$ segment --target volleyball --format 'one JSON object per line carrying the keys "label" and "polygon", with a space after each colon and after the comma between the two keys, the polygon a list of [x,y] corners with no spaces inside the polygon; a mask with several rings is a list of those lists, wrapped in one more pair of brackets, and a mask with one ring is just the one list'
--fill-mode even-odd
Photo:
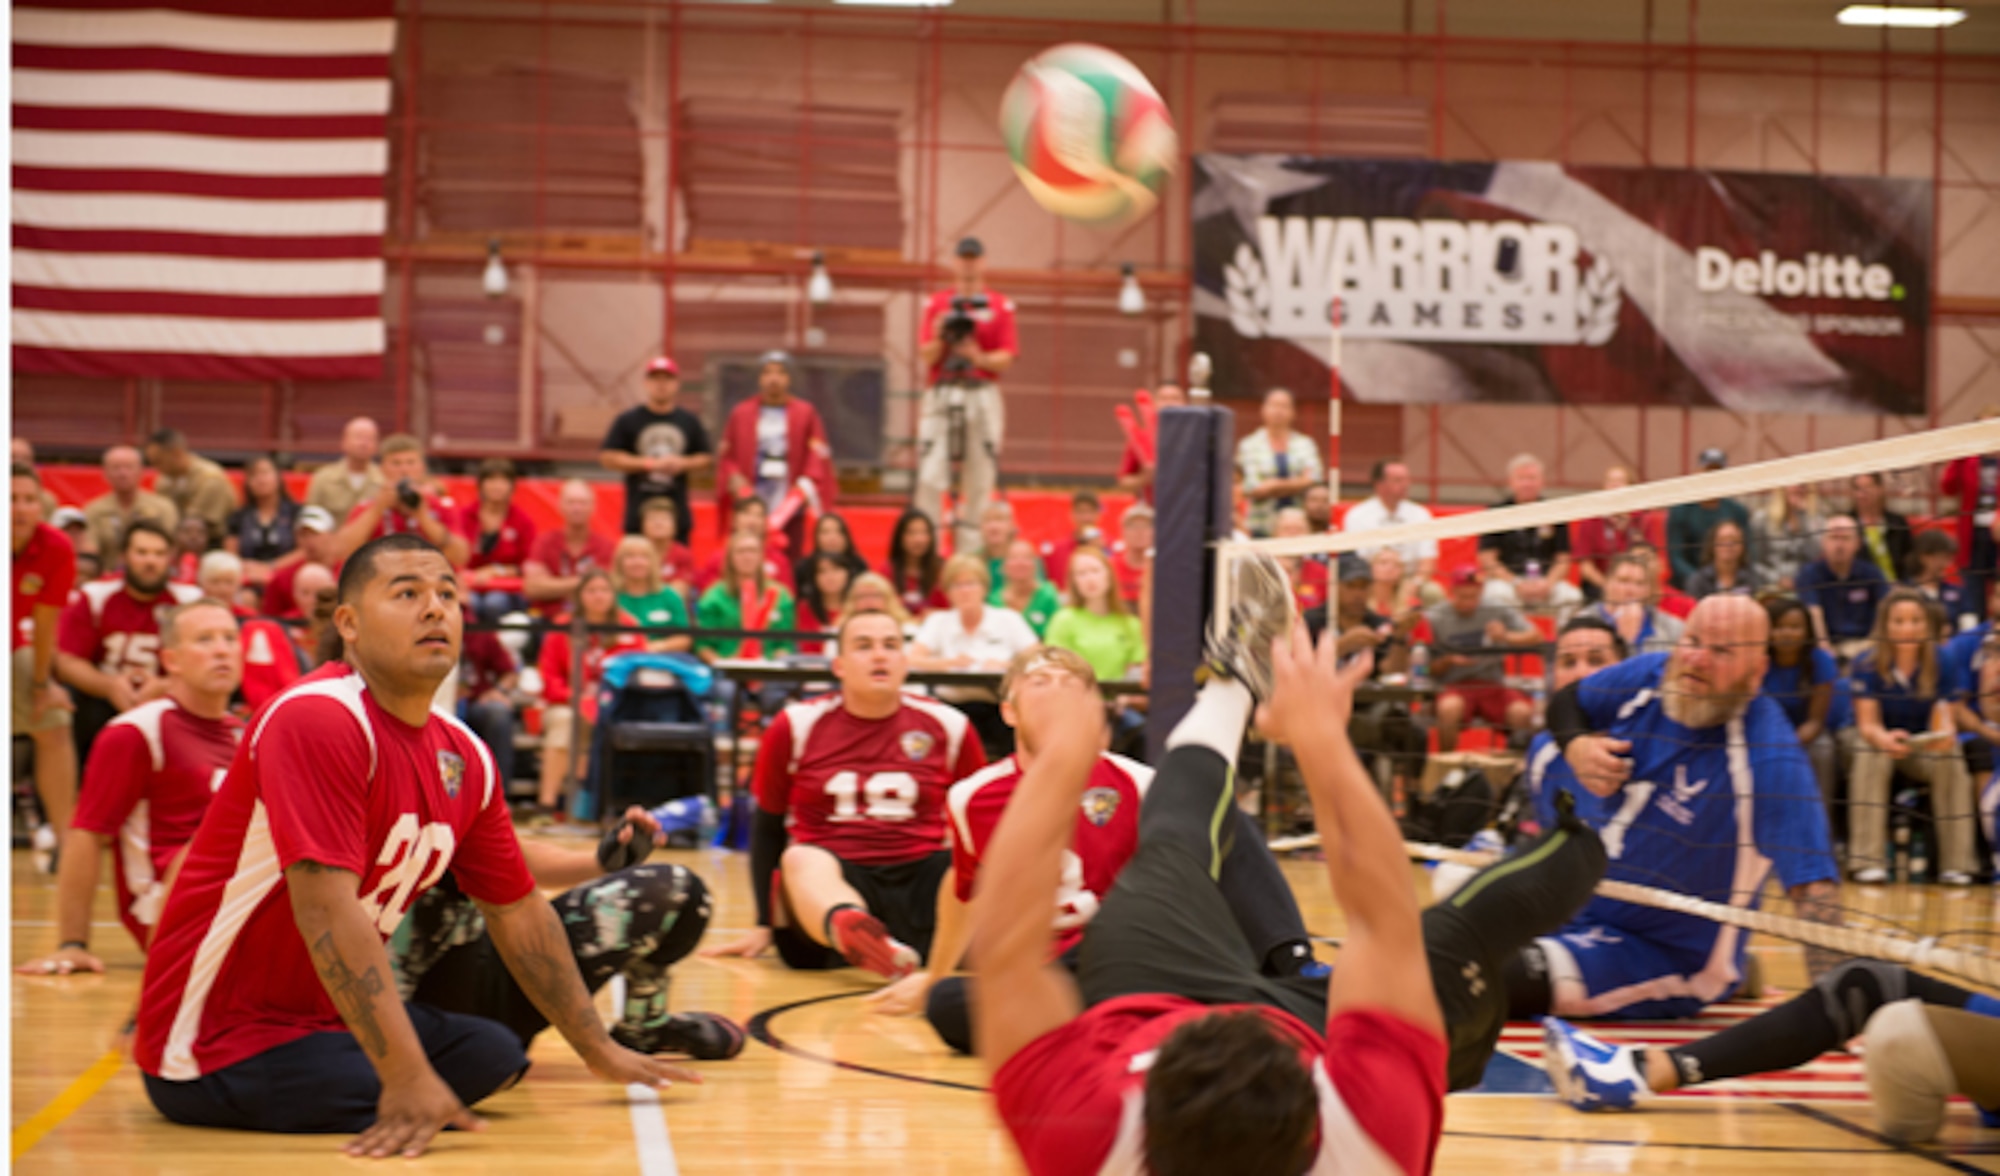
{"label": "volleyball", "polygon": [[1003,94],[1000,125],[1014,169],[1031,196],[1046,210],[1076,222],[1100,226],[1129,223],[1151,212],[1178,153],[1178,140],[1168,107],[1142,71],[1120,54],[1095,44],[1067,43],[1045,50],[1022,65]]}

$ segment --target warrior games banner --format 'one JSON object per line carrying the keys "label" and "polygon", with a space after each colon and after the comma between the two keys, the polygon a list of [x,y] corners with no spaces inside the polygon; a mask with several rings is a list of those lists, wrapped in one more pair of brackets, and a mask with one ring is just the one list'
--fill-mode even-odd
{"label": "warrior games banner", "polygon": [[1279,385],[1307,394],[1327,386],[1332,299],[1343,305],[1339,372],[1350,397],[1366,403],[1486,402],[1719,406],[1742,412],[1925,413],[1933,195],[1929,181],[1679,170],[1570,167],[1538,162],[1450,163],[1199,155],[1193,206],[1198,350],[1209,353],[1221,395],[1250,398]]}

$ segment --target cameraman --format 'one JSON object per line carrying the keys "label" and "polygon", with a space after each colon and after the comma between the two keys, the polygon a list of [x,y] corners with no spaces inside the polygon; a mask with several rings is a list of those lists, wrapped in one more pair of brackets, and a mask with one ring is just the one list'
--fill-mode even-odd
{"label": "cameraman", "polygon": [[1014,361],[1018,350],[1013,302],[984,285],[983,245],[969,236],[957,244],[954,288],[934,294],[925,306],[919,332],[921,357],[929,367],[929,386],[923,396],[918,433],[918,472],[914,506],[935,521],[940,519],[941,496],[950,487],[954,414],[962,425],[962,479],[955,507],[956,550],[969,551],[979,544],[979,522],[998,480],[998,458],[1004,435],[1004,412],[996,380]]}
{"label": "cameraman", "polygon": [[468,542],[444,521],[456,514],[452,500],[428,475],[421,443],[411,434],[395,434],[384,440],[379,453],[384,480],[379,493],[355,507],[332,540],[326,563],[336,567],[350,554],[371,539],[395,532],[417,533],[443,553],[454,567],[465,567],[471,554]]}

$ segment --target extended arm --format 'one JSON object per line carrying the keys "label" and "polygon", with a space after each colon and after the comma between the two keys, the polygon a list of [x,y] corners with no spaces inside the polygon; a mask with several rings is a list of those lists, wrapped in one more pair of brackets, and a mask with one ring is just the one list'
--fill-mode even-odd
{"label": "extended arm", "polygon": [[[1796,916],[1804,921],[1834,926],[1843,926],[1839,905],[1840,893],[1839,883],[1831,881],[1817,881],[1789,888],[1786,895],[1793,901]],[[1815,980],[1851,958],[1826,948],[1807,946],[1805,950],[1808,972]]]}
{"label": "extended arm", "polygon": [[15,971],[26,974],[70,974],[76,972],[104,972],[103,963],[89,951],[91,909],[99,878],[100,860],[108,839],[97,833],[73,827],[66,831],[62,844],[57,883],[57,950],[49,956],[24,962]]}
{"label": "extended arm", "polygon": [[137,693],[128,680],[122,675],[108,673],[83,658],[58,650],[54,655],[54,668],[61,681],[86,694],[103,699],[121,713],[137,704]]}
{"label": "extended arm", "polygon": [[1834,687],[1830,681],[1816,682],[1807,698],[1807,718],[1796,731],[1801,744],[1809,743],[1825,731],[1825,723],[1830,710]]}

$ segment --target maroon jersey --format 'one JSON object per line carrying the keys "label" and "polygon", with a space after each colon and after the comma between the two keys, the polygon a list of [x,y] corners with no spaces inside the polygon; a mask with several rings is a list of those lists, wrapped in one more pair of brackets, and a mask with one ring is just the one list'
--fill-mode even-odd
{"label": "maroon jersey", "polygon": [[133,1057],[146,1074],[186,1082],[315,1032],[345,1032],[345,1025],[321,984],[293,916],[284,870],[309,860],[358,875],[358,903],[386,941],[416,899],[449,872],[469,898],[504,907],[533,892],[487,747],[459,721],[436,713],[415,728],[384,712],[351,667],[335,662],[316,671],[274,700],[256,717],[190,847],[161,915],[143,982]]}
{"label": "maroon jersey", "polygon": [[[594,531],[589,533],[583,553],[572,553],[562,530],[543,533],[536,538],[527,558],[530,563],[539,564],[549,575],[560,578],[579,576],[590,570],[613,571],[614,544]],[[567,609],[571,603],[567,598],[538,601],[532,605],[533,611],[550,616]]]}
{"label": "maroon jersey", "polygon": [[236,751],[243,725],[236,718],[207,719],[189,713],[168,697],[135,707],[109,722],[97,738],[88,761],[72,825],[111,839],[119,917],[142,947],[157,918],[167,872],[176,853],[192,838]]}
{"label": "maroon jersey", "polygon": [[158,674],[159,618],[178,604],[200,599],[203,593],[192,584],[168,583],[160,596],[144,602],[133,596],[122,579],[106,579],[83,584],[61,614],[58,643],[61,652],[83,659],[109,675]]}
{"label": "maroon jersey", "polygon": [[[1150,766],[1105,752],[1096,763],[1083,795],[1070,850],[1065,852],[1054,923],[1058,934],[1053,953],[1060,954],[1076,943],[1117,876],[1137,849],[1139,809],[1155,772]],[[956,783],[947,793],[956,895],[963,903],[971,900],[980,863],[1002,815],[1024,774],[1015,757],[1010,756]]]}
{"label": "maroon jersey", "polygon": [[1217,1011],[1249,1009],[1297,1043],[1300,1059],[1311,1065],[1320,1107],[1319,1148],[1309,1176],[1349,1174],[1422,1176],[1430,1171],[1441,1130],[1447,1049],[1443,1038],[1384,1011],[1365,1009],[1336,1012],[1323,1036],[1285,1012],[1266,1006],[1207,1006],[1182,997],[1146,993],[1100,1003],[1027,1045],[996,1071],[992,1086],[998,1111],[1033,1176],[1094,1176],[1101,1173],[1136,1174],[1145,1171],[1144,1084],[1155,1051],[1179,1025]]}
{"label": "maroon jersey", "polygon": [[61,531],[45,523],[36,525],[27,542],[12,558],[13,600],[11,650],[33,643],[33,609],[39,604],[61,609],[65,604],[76,579],[76,563],[73,545]]}
{"label": "maroon jersey", "polygon": [[945,795],[952,782],[976,772],[986,763],[979,741],[962,712],[930,699],[907,695],[898,711],[884,719],[862,719],[847,711],[836,694],[786,707],[762,735],[755,769],[754,794],[763,812],[785,815],[793,843],[817,845],[845,861],[866,865],[912,861],[945,848]]}

